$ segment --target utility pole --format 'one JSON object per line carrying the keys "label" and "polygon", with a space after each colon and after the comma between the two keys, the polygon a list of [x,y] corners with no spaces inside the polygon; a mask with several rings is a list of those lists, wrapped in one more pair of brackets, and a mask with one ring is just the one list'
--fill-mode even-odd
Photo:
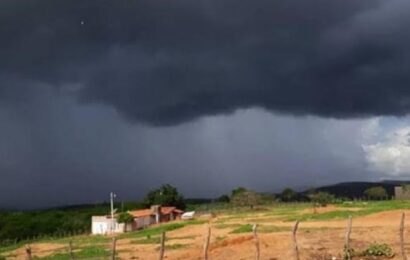
{"label": "utility pole", "polygon": [[115,213],[114,206],[114,199],[116,196],[116,194],[112,192],[110,194],[111,213],[111,233],[113,234],[115,230],[115,226],[114,211]]}

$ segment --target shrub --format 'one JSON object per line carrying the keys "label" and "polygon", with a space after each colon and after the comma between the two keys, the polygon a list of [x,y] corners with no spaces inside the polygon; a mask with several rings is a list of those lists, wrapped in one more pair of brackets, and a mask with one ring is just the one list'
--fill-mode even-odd
{"label": "shrub", "polygon": [[295,201],[297,198],[297,194],[293,189],[289,188],[285,188],[282,192],[280,196],[282,201],[287,202]]}
{"label": "shrub", "polygon": [[334,199],[334,195],[331,194],[326,192],[316,192],[318,193],[313,193],[309,195],[308,196],[312,202],[319,205],[323,207],[327,206],[327,204],[331,203]]}
{"label": "shrub", "polygon": [[236,206],[247,206],[253,209],[253,207],[261,203],[261,196],[258,194],[254,192],[250,191],[244,191],[239,193],[238,193],[231,198],[231,203]]}
{"label": "shrub", "polygon": [[218,202],[229,203],[230,201],[230,199],[228,195],[223,195],[219,197],[215,200]]}
{"label": "shrub", "polygon": [[383,199],[387,197],[387,192],[385,188],[381,186],[377,186],[365,190],[364,193],[365,196],[370,199]]}
{"label": "shrub", "polygon": [[244,224],[246,225],[243,225],[235,229],[231,232],[232,234],[247,233],[253,232],[252,231],[252,225],[248,224]]}
{"label": "shrub", "polygon": [[389,245],[385,244],[380,244],[377,243],[370,245],[367,249],[363,251],[363,256],[378,256],[393,257],[394,255],[393,251]]}
{"label": "shrub", "polygon": [[132,223],[134,221],[134,217],[128,213],[127,212],[123,212],[119,214],[118,219],[118,223]]}

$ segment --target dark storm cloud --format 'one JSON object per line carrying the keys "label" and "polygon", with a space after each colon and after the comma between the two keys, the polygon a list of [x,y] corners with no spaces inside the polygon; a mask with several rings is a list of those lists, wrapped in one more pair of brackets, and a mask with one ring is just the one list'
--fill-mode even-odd
{"label": "dark storm cloud", "polygon": [[329,1],[325,0],[305,1],[250,1],[216,0],[192,1],[144,0],[140,1],[3,1],[0,5],[0,76],[3,80],[0,84],[0,100],[5,99],[3,92],[14,93],[28,91],[31,83],[51,84],[61,90],[67,88],[84,103],[95,102],[111,106],[132,121],[141,121],[155,125],[171,125],[191,120],[201,116],[231,112],[237,109],[255,106],[278,112],[301,115],[310,114],[328,117],[351,117],[377,115],[402,115],[410,112],[410,78],[408,61],[410,37],[407,29],[410,25],[409,4],[404,0],[382,1]]}

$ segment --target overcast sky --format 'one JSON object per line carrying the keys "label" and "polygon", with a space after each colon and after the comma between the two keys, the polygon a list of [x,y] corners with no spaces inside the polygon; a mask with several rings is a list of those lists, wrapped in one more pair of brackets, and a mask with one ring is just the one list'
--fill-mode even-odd
{"label": "overcast sky", "polygon": [[0,5],[0,207],[28,208],[107,201],[109,191],[115,191],[121,200],[138,200],[151,189],[165,183],[173,184],[188,197],[216,197],[237,186],[244,186],[259,191],[276,192],[288,186],[300,189],[337,182],[405,178],[410,176],[410,4],[407,0],[308,0],[195,0],[94,0],[1,0]]}

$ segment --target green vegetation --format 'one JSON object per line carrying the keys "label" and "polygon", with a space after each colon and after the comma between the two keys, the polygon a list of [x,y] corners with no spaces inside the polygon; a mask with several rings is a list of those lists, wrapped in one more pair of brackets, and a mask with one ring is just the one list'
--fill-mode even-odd
{"label": "green vegetation", "polygon": [[252,225],[248,224],[244,224],[246,225],[242,225],[235,229],[230,233],[234,234],[243,233],[247,233],[252,232]]}
{"label": "green vegetation", "polygon": [[163,232],[167,232],[185,227],[186,226],[191,225],[204,224],[205,222],[206,221],[196,220],[190,220],[192,221],[188,221],[173,223],[164,224],[159,226],[153,227],[149,227],[145,229],[135,232],[125,233],[120,235],[119,238],[134,238],[151,237],[159,235]]}
{"label": "green vegetation", "polygon": [[282,192],[280,196],[281,200],[285,202],[289,202],[294,201],[297,199],[298,195],[293,189],[289,188],[285,188]]}
{"label": "green vegetation", "polygon": [[363,251],[362,255],[365,256],[378,256],[393,257],[394,255],[392,248],[389,245],[385,244],[380,244],[376,243],[371,245],[367,248],[367,249]]}
{"label": "green vegetation", "polygon": [[331,194],[326,192],[315,192],[317,193],[312,193],[308,195],[309,199],[316,204],[323,207],[330,203],[334,201],[335,197]]}
{"label": "green vegetation", "polygon": [[151,191],[145,197],[143,202],[146,207],[149,207],[153,205],[172,206],[174,206],[180,209],[185,210],[186,206],[183,196],[178,192],[177,188],[174,187],[168,184],[165,184],[159,188]]}
{"label": "green vegetation", "polygon": [[[98,259],[105,258],[110,256],[110,254],[109,250],[99,247],[86,247],[79,251],[74,253],[76,259]],[[69,260],[71,259],[69,253],[59,253],[57,254],[45,257],[34,257],[34,259],[51,260]]]}
{"label": "green vegetation", "polygon": [[[104,205],[76,207],[56,209],[19,212],[0,212],[0,247],[16,243],[23,240],[29,240],[31,241],[49,239],[57,239],[62,237],[66,237],[78,234],[84,234],[89,233],[91,224],[91,216],[108,214],[110,210],[108,204],[102,204]],[[127,209],[132,209],[141,208],[141,204],[133,203],[135,204],[127,203]],[[121,204],[117,204],[116,207],[121,207]]]}
{"label": "green vegetation", "polygon": [[[368,256],[369,258],[373,259],[383,259],[390,258],[394,257],[394,253],[391,247],[387,244],[383,243],[384,244],[378,243],[374,243],[362,251],[357,251],[352,248],[349,249],[349,253],[345,250],[343,257],[343,259],[351,259],[347,256],[349,255],[355,257],[366,257],[366,260]],[[381,257],[383,258],[378,258]]]}
{"label": "green vegetation", "polygon": [[244,192],[248,191],[246,188],[242,187],[238,187],[234,189],[233,189],[231,193],[231,197],[235,197],[234,196]]}
{"label": "green vegetation", "polygon": [[[159,244],[161,239],[160,240],[160,236],[157,236],[151,237],[151,235],[147,235],[144,239],[137,239],[132,241],[132,243],[137,244]],[[166,241],[177,240],[189,239],[193,239],[197,236],[182,236],[180,237],[166,237]]]}
{"label": "green vegetation", "polygon": [[227,195],[222,195],[216,199],[217,202],[228,203],[230,202],[230,197]]}
{"label": "green vegetation", "polygon": [[[283,227],[271,225],[260,225],[258,228],[258,232],[263,233],[269,233],[286,231],[290,231],[291,229],[288,227]],[[236,234],[244,233],[248,233],[252,232],[252,225],[248,224],[244,224],[246,225],[240,225],[232,231],[229,233]]]}
{"label": "green vegetation", "polygon": [[350,216],[354,217],[367,215],[384,211],[394,210],[401,209],[410,209],[410,201],[393,201],[381,201],[359,202],[354,202],[348,203],[338,204],[339,207],[350,208],[355,208],[355,210],[338,210],[317,214],[305,214],[297,216],[289,216],[285,219],[289,221],[301,220],[299,221],[317,220],[340,219],[344,219]]}
{"label": "green vegetation", "polygon": [[123,212],[119,214],[118,219],[118,223],[132,223],[134,221],[134,217],[128,213],[127,212]]}
{"label": "green vegetation", "polygon": [[227,224],[223,223],[221,224],[217,224],[212,227],[219,229],[237,228],[241,226],[241,224],[237,224],[231,223],[233,224]]}
{"label": "green vegetation", "polygon": [[385,199],[388,196],[387,193],[386,189],[381,186],[377,186],[375,187],[369,188],[364,191],[364,196],[370,199],[377,200]]}
{"label": "green vegetation", "polygon": [[109,242],[110,238],[106,236],[100,235],[91,235],[93,236],[87,235],[83,235],[79,236],[69,237],[57,239],[50,238],[41,240],[41,241],[45,242],[62,244],[66,244],[70,242],[71,241],[75,244],[104,244]]}
{"label": "green vegetation", "polygon": [[160,237],[158,236],[153,237],[149,236],[145,237],[147,238],[134,240],[131,242],[134,244],[159,244],[160,242]]}
{"label": "green vegetation", "polygon": [[216,237],[216,241],[219,241],[217,242],[222,241],[226,239],[226,236],[218,236]]}
{"label": "green vegetation", "polygon": [[[171,244],[169,245],[165,245],[165,249],[168,250],[175,250],[185,248],[186,248],[190,245],[184,244]],[[159,248],[156,249],[159,250]]]}
{"label": "green vegetation", "polygon": [[[11,247],[19,245],[20,241],[57,240],[63,237],[69,237],[80,234],[86,234],[90,232],[91,218],[94,215],[104,215],[109,214],[110,208],[108,204],[101,204],[103,205],[73,207],[45,210],[26,211],[4,212],[0,211],[0,253],[3,247]],[[118,203],[114,206],[124,212],[128,210],[140,209],[155,204],[167,206],[175,206],[181,209],[185,209],[185,203],[181,194],[179,194],[176,188],[169,185],[164,185],[157,189],[148,193],[143,203],[134,203],[130,202],[122,203]],[[126,213],[120,213],[119,220],[120,223],[128,223],[132,221],[132,216]]]}
{"label": "green vegetation", "polygon": [[258,194],[252,191],[244,190],[246,191],[236,192],[231,198],[231,203],[236,206],[240,206],[244,207],[245,206],[251,208],[249,209],[253,209],[256,205],[260,204],[261,200],[261,196]]}

